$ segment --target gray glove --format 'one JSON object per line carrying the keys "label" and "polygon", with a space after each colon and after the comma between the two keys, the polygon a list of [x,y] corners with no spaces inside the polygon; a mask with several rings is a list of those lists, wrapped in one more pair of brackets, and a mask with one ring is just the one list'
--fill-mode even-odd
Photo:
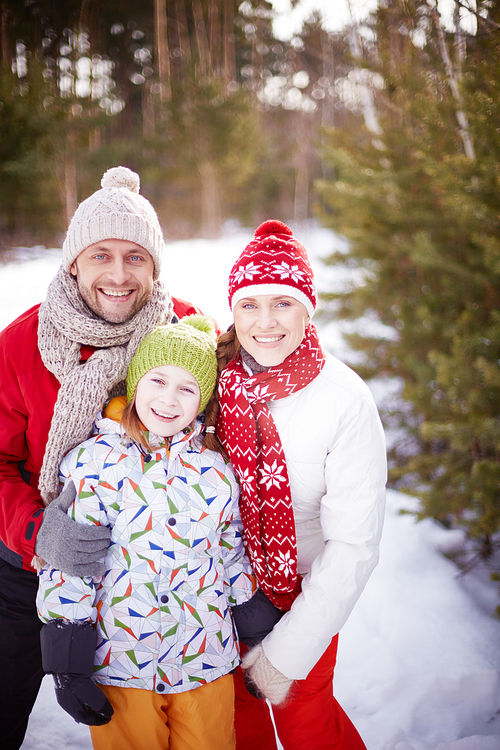
{"label": "gray glove", "polygon": [[68,517],[67,511],[74,500],[76,495],[76,490],[73,482],[68,482],[57,498],[52,501],[44,510],[43,519],[36,538],[35,547],[36,554],[53,567],[73,576],[100,576],[104,574],[105,568],[103,561],[110,542],[110,529],[104,526],[86,525],[78,523]]}

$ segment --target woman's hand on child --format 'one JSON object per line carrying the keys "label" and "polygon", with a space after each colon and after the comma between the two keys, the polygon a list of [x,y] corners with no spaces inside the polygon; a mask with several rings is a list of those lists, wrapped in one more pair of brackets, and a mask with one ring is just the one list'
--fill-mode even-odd
{"label": "woman's hand on child", "polygon": [[[261,644],[260,644],[249,650],[242,661],[242,667],[245,671],[245,678],[248,688],[248,681],[250,681],[260,694],[255,696],[267,699],[272,705],[279,705],[285,702],[293,684],[293,680],[289,679],[275,668],[267,658]],[[254,695],[256,694],[251,689],[250,691]]]}

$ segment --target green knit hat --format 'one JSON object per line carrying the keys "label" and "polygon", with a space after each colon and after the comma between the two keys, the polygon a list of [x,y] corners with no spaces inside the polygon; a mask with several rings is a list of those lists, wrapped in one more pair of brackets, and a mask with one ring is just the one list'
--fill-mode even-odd
{"label": "green knit hat", "polygon": [[126,380],[127,386],[127,402],[132,399],[138,382],[149,370],[164,365],[172,365],[181,367],[190,372],[199,384],[201,396],[199,414],[204,410],[215,387],[217,370],[215,329],[211,319],[200,315],[191,315],[183,318],[177,323],[158,327],[145,337],[139,346],[130,364]]}

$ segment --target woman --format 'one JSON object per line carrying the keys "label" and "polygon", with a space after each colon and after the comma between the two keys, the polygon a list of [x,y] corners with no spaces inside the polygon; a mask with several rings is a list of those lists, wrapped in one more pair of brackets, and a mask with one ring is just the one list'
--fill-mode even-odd
{"label": "woman", "polygon": [[[240,639],[250,647],[242,663],[248,688],[273,704],[274,723],[284,750],[339,748],[343,750],[361,750],[365,747],[359,735],[333,696],[332,684],[339,630],[344,624],[376,564],[384,510],[386,471],[385,443],[379,416],[369,389],[350,368],[322,349],[312,318],[317,301],[313,274],[305,251],[284,223],[270,220],[261,225],[233,267],[229,279],[229,301],[235,324],[219,341],[218,352],[220,375],[218,433],[241,482],[240,506],[248,551],[260,589],[250,601],[233,610]],[[269,750],[277,748],[266,702],[245,693],[241,676],[236,674],[236,733],[238,750]]]}

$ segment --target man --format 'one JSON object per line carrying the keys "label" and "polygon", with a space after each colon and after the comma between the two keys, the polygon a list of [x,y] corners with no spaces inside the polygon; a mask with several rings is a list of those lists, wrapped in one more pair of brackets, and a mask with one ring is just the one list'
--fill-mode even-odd
{"label": "man", "polygon": [[102,571],[100,560],[109,544],[109,529],[84,527],[70,520],[66,514],[75,492],[59,493],[58,468],[62,455],[91,434],[93,420],[108,397],[122,392],[127,368],[142,338],[158,325],[199,310],[180,300],[171,299],[159,278],[164,241],[158,218],[151,204],[139,194],[139,176],[123,166],[107,170],[101,182],[102,188],[81,203],[70,223],[64,243],[61,267],[50,285],[45,302],[27,311],[0,333],[0,750],[17,750],[23,741],[29,717],[43,677],[39,639],[40,623],[34,606],[38,580],[35,570],[45,561],[73,575],[94,575]]}

